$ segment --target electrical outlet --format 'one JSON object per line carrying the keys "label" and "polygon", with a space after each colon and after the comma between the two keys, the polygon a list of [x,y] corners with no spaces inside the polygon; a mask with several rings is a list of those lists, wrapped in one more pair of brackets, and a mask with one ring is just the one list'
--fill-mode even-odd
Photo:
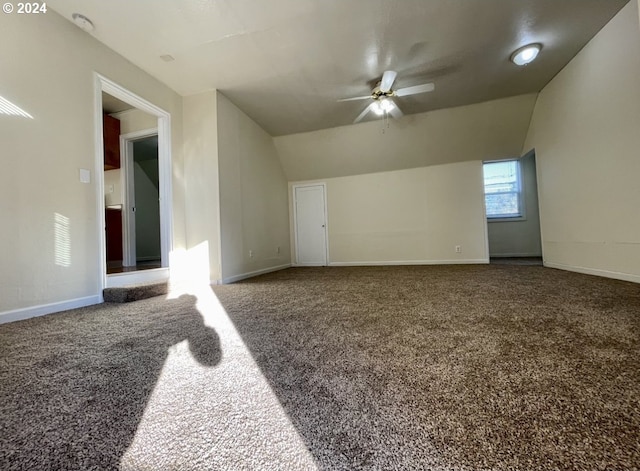
{"label": "electrical outlet", "polygon": [[253,250],[249,250],[249,257],[252,258],[253,256]]}
{"label": "electrical outlet", "polygon": [[462,253],[462,249],[460,245],[456,245],[455,248],[455,252],[458,253]]}

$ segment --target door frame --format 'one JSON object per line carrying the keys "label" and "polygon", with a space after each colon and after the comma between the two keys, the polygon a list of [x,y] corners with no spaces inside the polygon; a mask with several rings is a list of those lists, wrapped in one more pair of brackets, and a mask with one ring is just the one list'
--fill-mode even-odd
{"label": "door frame", "polygon": [[295,262],[292,266],[316,266],[318,265],[302,264],[299,263],[297,214],[297,208],[296,189],[299,188],[319,186],[322,187],[324,214],[324,219],[325,223],[324,226],[325,238],[324,263],[319,266],[328,266],[329,262],[329,248],[328,225],[327,196],[326,182],[317,182],[315,183],[292,184],[293,221],[294,242],[295,248]]}
{"label": "door frame", "polygon": [[149,128],[151,129],[142,130],[120,135],[120,147],[122,178],[123,226],[123,266],[135,266],[137,261],[136,254],[136,233],[135,216],[132,209],[135,205],[134,160],[133,144],[137,141],[147,138],[157,136],[158,132],[158,128]]}
{"label": "door frame", "polygon": [[[171,143],[171,114],[123,87],[99,73],[94,72],[94,134],[95,156],[94,170],[96,185],[96,219],[98,243],[97,265],[99,269],[98,293],[99,299],[103,302],[103,289],[107,287],[118,286],[149,281],[169,280],[169,256],[173,247],[172,226],[172,166]],[[102,114],[102,92],[110,94],[137,109],[157,117],[160,217],[161,257],[161,269],[138,271],[111,275],[107,275],[106,266],[105,204],[104,191],[104,160]]]}

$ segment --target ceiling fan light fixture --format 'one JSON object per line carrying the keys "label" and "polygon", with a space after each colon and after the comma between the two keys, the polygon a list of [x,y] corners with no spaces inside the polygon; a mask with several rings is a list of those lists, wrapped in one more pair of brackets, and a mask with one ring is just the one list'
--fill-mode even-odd
{"label": "ceiling fan light fixture", "polygon": [[371,108],[374,113],[379,116],[383,115],[385,113],[389,113],[393,109],[395,105],[394,105],[393,101],[387,98],[384,98],[377,100],[373,103]]}
{"label": "ceiling fan light fixture", "polygon": [[532,43],[524,46],[518,49],[512,54],[510,58],[513,63],[519,66],[524,66],[530,63],[535,60],[542,47],[542,45],[538,43]]}
{"label": "ceiling fan light fixture", "polygon": [[381,100],[380,101],[380,106],[383,112],[387,112],[391,111],[394,107],[394,104],[390,99],[386,98]]}
{"label": "ceiling fan light fixture", "polygon": [[385,120],[390,116],[396,119],[402,118],[403,114],[399,106],[394,98],[424,93],[433,91],[435,87],[433,83],[428,83],[397,89],[392,88],[397,75],[396,71],[386,70],[379,85],[374,88],[370,95],[359,96],[339,99],[338,102],[356,101],[363,100],[374,100],[354,119],[354,124],[359,123],[367,114],[372,113],[378,116],[384,116]]}

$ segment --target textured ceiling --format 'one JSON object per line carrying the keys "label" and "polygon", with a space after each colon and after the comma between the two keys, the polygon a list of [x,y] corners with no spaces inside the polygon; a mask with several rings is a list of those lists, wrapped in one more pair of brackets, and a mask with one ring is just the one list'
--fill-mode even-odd
{"label": "textured ceiling", "polygon": [[[366,101],[336,103],[339,98],[368,94],[386,69],[399,72],[394,89],[434,81],[436,88],[434,92],[399,98],[398,103],[405,115],[539,91],[629,0],[141,0],[48,0],[48,5],[67,19],[76,11],[89,17],[96,26],[92,35],[182,95],[188,95],[217,88],[272,135],[283,135],[350,124],[367,105]],[[520,69],[509,62],[509,55],[518,47],[531,42],[542,43],[543,49],[537,62]],[[170,54],[175,60],[167,62],[162,57]]]}

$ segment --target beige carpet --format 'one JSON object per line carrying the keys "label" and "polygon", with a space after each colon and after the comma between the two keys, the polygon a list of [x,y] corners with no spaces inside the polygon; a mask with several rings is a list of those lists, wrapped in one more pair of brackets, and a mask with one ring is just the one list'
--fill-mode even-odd
{"label": "beige carpet", "polygon": [[206,470],[210,469],[433,470],[632,470],[640,467],[640,285],[531,266],[454,266],[291,269],[213,289],[174,299],[155,298],[122,305],[106,305],[0,326],[0,469],[121,469]]}

